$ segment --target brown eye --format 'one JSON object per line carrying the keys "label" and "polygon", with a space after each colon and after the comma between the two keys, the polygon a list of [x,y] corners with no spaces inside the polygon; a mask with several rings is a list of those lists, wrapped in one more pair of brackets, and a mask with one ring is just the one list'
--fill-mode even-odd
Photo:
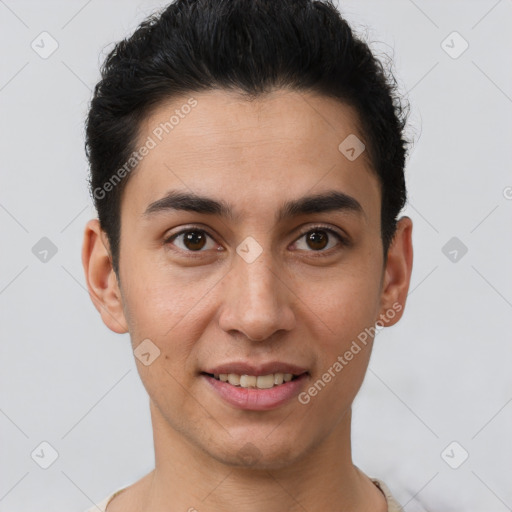
{"label": "brown eye", "polygon": [[[189,252],[201,252],[204,248],[211,249],[215,244],[210,236],[204,230],[190,230],[190,229],[176,234],[170,237],[166,242],[177,246],[181,250]],[[207,246],[208,242],[209,238],[211,242],[210,246]]]}
{"label": "brown eye", "polygon": [[324,231],[314,231],[306,234],[306,239],[309,246],[310,247],[315,250],[323,250],[328,243],[328,237]]}
{"label": "brown eye", "polygon": [[206,242],[206,238],[204,233],[194,231],[185,234],[183,238],[183,244],[189,249],[194,251],[199,250],[203,248]]}
{"label": "brown eye", "polygon": [[346,245],[345,239],[338,233],[331,229],[325,228],[321,225],[302,234],[300,238],[296,241],[294,245],[296,249],[303,250],[307,252],[326,252],[337,245],[343,246]]}

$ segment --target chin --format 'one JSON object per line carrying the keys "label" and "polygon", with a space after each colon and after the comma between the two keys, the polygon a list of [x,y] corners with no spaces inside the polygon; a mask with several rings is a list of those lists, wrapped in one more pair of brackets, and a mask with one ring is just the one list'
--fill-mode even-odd
{"label": "chin", "polygon": [[[212,458],[225,465],[242,469],[244,468],[254,470],[277,470],[288,466],[302,457],[304,449],[297,453],[297,446],[304,446],[303,443],[293,442],[294,446],[283,440],[281,445],[275,442],[271,444],[264,438],[258,440],[253,437],[253,441],[245,440],[241,440],[234,442],[231,438],[231,445],[228,452],[226,444],[214,447],[208,446],[207,452]],[[248,435],[245,439],[252,439]]]}

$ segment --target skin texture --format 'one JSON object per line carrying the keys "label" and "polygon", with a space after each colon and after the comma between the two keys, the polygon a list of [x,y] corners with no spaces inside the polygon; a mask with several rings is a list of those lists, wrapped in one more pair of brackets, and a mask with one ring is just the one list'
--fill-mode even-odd
{"label": "skin texture", "polygon": [[[365,375],[371,351],[372,340],[306,405],[295,398],[271,411],[242,411],[224,402],[207,384],[199,372],[225,362],[248,361],[257,364],[275,360],[298,365],[309,370],[302,389],[306,390],[351,347],[358,335],[392,309],[396,313],[384,325],[394,325],[403,314],[412,268],[412,221],[403,216],[384,266],[380,226],[381,190],[365,153],[351,162],[337,148],[350,133],[364,140],[354,109],[337,101],[310,93],[278,90],[249,102],[233,92],[215,91],[196,93],[159,106],[140,127],[139,144],[193,95],[198,104],[143,160],[127,182],[122,201],[119,282],[112,268],[107,240],[96,219],[86,225],[82,256],[90,296],[106,324],[113,332],[130,333],[133,349],[148,338],[160,349],[160,355],[149,367],[136,360],[139,374],[149,395],[157,465],[152,472],[112,500],[107,511],[240,511],[386,511],[385,499],[375,485],[352,463],[350,443],[351,405]],[[350,195],[362,205],[363,215],[348,211],[311,213],[276,223],[275,216],[284,201],[334,190]],[[184,211],[166,211],[144,216],[147,206],[172,190],[192,192],[230,203],[238,220]],[[249,235],[262,247],[262,253],[249,265],[235,250]],[[165,242],[184,228],[205,230],[208,234],[200,251],[181,237]],[[329,236],[325,246],[310,244],[304,235],[311,230]],[[332,229],[350,240],[346,245],[324,229]],[[242,455],[252,449],[252,461]]]}

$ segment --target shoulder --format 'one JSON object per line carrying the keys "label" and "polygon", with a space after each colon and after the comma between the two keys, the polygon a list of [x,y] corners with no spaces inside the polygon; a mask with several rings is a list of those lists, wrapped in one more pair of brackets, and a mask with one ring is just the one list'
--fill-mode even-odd
{"label": "shoulder", "polygon": [[84,511],[85,512],[105,512],[108,505],[113,498],[126,489],[125,487],[122,488],[117,490],[113,493],[94,505],[94,506]]}
{"label": "shoulder", "polygon": [[387,486],[384,482],[380,480],[375,478],[371,478],[371,481],[382,491],[386,498],[388,506],[388,512],[403,512],[403,508],[396,499],[392,496],[391,492]]}
{"label": "shoulder", "polygon": [[[126,484],[121,487],[118,487],[117,490],[84,512],[114,512],[119,510],[123,511],[132,510],[132,509],[137,510],[137,504],[141,502],[141,497],[146,495],[151,482],[154,470],[152,471],[133,483]],[[120,495],[118,499],[117,498],[113,504],[110,503],[119,495]]]}

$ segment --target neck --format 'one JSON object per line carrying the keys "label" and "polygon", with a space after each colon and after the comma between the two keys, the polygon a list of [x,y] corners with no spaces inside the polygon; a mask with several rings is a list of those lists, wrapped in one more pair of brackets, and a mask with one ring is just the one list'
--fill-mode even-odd
{"label": "neck", "polygon": [[155,469],[148,477],[144,491],[141,495],[141,504],[146,511],[175,510],[198,512],[205,510],[209,512],[258,512],[262,510],[270,512],[281,512],[285,510],[292,512],[335,510],[340,512],[357,510],[378,512],[387,510],[384,497],[373,483],[352,463],[350,435],[351,413],[350,409],[333,430],[320,445],[313,447],[309,452],[288,466],[252,469],[231,466],[214,459],[207,453],[189,441],[181,434],[172,429],[161,415],[158,409],[151,402],[151,411],[154,435],[155,453]]}

